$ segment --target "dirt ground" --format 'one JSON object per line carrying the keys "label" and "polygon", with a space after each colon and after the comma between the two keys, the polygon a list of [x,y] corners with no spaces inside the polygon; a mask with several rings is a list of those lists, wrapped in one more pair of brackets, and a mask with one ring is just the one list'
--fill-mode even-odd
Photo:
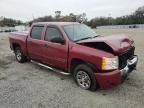
{"label": "dirt ground", "polygon": [[86,91],[88,90],[83,90],[78,87],[73,80],[71,76],[67,76],[59,74],[60,73],[53,72],[29,62],[22,64],[17,63],[15,59],[14,54],[10,51],[9,47],[8,38],[8,34],[0,33],[0,108],[143,108],[144,106],[144,29],[98,29],[97,32],[103,35],[124,33],[130,35],[135,41],[136,49],[136,53],[139,57],[139,62],[136,71],[133,71],[128,78],[124,83],[112,89],[106,90],[98,90],[94,92]]}

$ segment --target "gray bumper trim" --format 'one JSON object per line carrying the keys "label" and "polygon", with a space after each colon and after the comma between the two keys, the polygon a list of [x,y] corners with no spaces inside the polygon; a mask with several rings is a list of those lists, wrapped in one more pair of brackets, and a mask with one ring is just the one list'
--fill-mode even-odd
{"label": "gray bumper trim", "polygon": [[132,68],[134,69],[135,68],[138,61],[138,56],[134,55],[136,56],[133,56],[133,59],[129,60],[127,60],[127,64],[124,68],[120,70],[121,74],[121,76],[127,76],[128,73],[130,73]]}

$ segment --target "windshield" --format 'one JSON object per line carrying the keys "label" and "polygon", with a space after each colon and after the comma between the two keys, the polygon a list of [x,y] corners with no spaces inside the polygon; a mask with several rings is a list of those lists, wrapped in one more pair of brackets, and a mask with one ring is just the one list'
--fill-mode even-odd
{"label": "windshield", "polygon": [[83,24],[75,24],[71,25],[68,25],[64,26],[64,31],[68,34],[69,38],[73,41],[76,41],[85,39],[92,38],[97,36],[97,33],[89,27]]}

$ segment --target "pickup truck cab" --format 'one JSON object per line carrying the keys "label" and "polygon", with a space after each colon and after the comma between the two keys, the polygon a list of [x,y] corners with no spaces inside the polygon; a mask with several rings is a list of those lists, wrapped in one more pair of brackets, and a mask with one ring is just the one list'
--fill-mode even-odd
{"label": "pickup truck cab", "polygon": [[132,70],[136,68],[137,60],[138,62],[138,57],[134,53],[135,48],[134,42],[130,37],[123,35],[100,36],[94,31],[86,25],[73,22],[41,22],[37,23],[34,23],[31,28],[29,32],[15,32],[10,34],[9,38],[10,44],[10,48],[14,51],[17,61],[21,63],[28,61],[26,60],[31,60],[35,61],[43,66],[46,66],[64,73],[67,74],[69,73],[73,75],[76,82],[81,88],[88,90],[95,90],[99,87],[103,89],[107,89],[118,85],[126,79],[129,74]]}

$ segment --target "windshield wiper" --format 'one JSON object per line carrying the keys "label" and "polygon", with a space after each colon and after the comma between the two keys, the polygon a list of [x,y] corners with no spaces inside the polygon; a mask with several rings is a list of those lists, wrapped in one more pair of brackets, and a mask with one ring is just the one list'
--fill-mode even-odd
{"label": "windshield wiper", "polygon": [[99,36],[101,35],[97,35],[93,37],[88,37],[77,40],[74,41],[76,42],[82,40],[89,39],[90,38],[94,38]]}
{"label": "windshield wiper", "polygon": [[75,41],[76,43],[78,41],[88,39],[93,37],[85,37],[87,38],[83,38]]}
{"label": "windshield wiper", "polygon": [[93,37],[91,38],[94,38],[99,36],[101,35],[97,35]]}

